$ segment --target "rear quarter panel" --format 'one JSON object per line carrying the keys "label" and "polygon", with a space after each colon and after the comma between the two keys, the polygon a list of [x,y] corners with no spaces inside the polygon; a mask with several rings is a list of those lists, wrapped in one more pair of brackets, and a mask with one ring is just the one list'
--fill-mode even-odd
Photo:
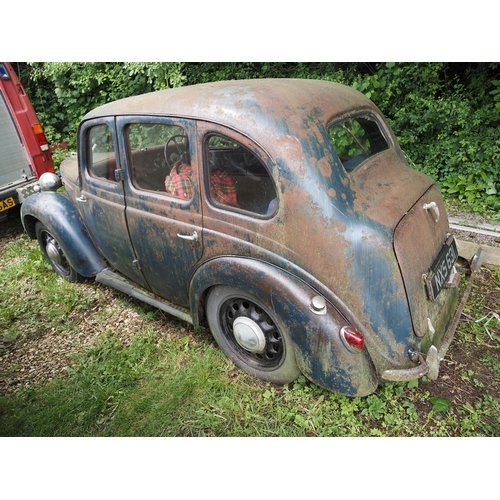
{"label": "rear quarter panel", "polygon": [[316,315],[310,310],[312,298],[318,294],[315,290],[294,276],[266,263],[252,259],[233,257],[224,257],[207,262],[196,272],[191,283],[192,310],[197,310],[203,295],[213,286],[223,284],[236,286],[252,294],[281,318],[290,335],[299,367],[303,374],[316,384],[329,390],[351,396],[362,396],[372,393],[378,385],[378,377],[367,351],[352,353],[343,345],[339,335],[341,327],[347,324],[345,320],[332,304],[328,302],[326,315]]}

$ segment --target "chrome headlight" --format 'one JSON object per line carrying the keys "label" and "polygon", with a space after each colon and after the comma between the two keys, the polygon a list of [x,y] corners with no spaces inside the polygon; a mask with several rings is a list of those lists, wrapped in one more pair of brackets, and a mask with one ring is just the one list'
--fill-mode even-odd
{"label": "chrome headlight", "polygon": [[48,172],[42,174],[39,180],[39,183],[41,191],[57,191],[62,185],[60,177],[54,173]]}

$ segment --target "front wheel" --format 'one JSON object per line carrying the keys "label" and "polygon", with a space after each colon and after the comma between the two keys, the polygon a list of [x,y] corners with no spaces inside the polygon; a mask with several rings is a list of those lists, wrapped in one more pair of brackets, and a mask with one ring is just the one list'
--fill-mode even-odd
{"label": "front wheel", "polygon": [[50,232],[42,222],[36,222],[35,229],[36,237],[42,252],[47,260],[58,275],[70,282],[80,281],[83,277],[70,265],[66,257],[57,240]]}
{"label": "front wheel", "polygon": [[216,286],[210,293],[207,302],[207,319],[212,333],[222,351],[242,370],[263,380],[278,384],[287,384],[296,379],[300,374],[291,342],[287,332],[281,320],[257,299],[250,294],[235,286]]}

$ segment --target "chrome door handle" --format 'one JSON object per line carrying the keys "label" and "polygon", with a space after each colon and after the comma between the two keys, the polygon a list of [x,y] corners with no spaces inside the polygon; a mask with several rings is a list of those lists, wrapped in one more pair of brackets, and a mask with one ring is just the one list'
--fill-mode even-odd
{"label": "chrome door handle", "polygon": [[435,217],[435,221],[436,223],[439,221],[440,217],[439,207],[437,206],[436,202],[432,201],[432,202],[424,204],[423,208],[426,210],[432,210],[434,213]]}
{"label": "chrome door handle", "polygon": [[194,231],[192,235],[186,235],[178,233],[177,232],[177,237],[181,238],[182,239],[195,242],[198,241],[198,235],[197,231]]}

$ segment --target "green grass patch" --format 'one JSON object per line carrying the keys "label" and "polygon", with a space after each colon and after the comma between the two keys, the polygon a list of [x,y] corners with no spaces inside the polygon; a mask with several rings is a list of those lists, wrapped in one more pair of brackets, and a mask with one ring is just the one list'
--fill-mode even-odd
{"label": "green grass patch", "polygon": [[[488,323],[489,335],[483,324],[464,317],[448,355],[442,365],[440,380],[432,382],[425,380],[381,385],[373,395],[361,398],[350,398],[325,391],[302,377],[282,388],[258,380],[236,369],[217,347],[208,331],[199,331],[152,308],[92,282],[72,284],[59,279],[44,260],[36,245],[18,229],[0,238],[0,332],[7,333],[4,352],[0,352],[0,436],[360,436],[500,436],[500,326],[495,319]],[[468,317],[478,319],[490,311],[500,291],[500,272],[485,272],[474,290],[466,310]],[[75,338],[75,347],[68,356],[65,366],[55,376],[36,383],[21,383],[10,391],[8,383],[25,370],[42,371],[60,356],[58,345]],[[45,354],[47,363],[37,361],[42,341],[53,349]],[[10,358],[24,348],[27,356],[12,364]],[[85,342],[76,342],[83,334]]]}

